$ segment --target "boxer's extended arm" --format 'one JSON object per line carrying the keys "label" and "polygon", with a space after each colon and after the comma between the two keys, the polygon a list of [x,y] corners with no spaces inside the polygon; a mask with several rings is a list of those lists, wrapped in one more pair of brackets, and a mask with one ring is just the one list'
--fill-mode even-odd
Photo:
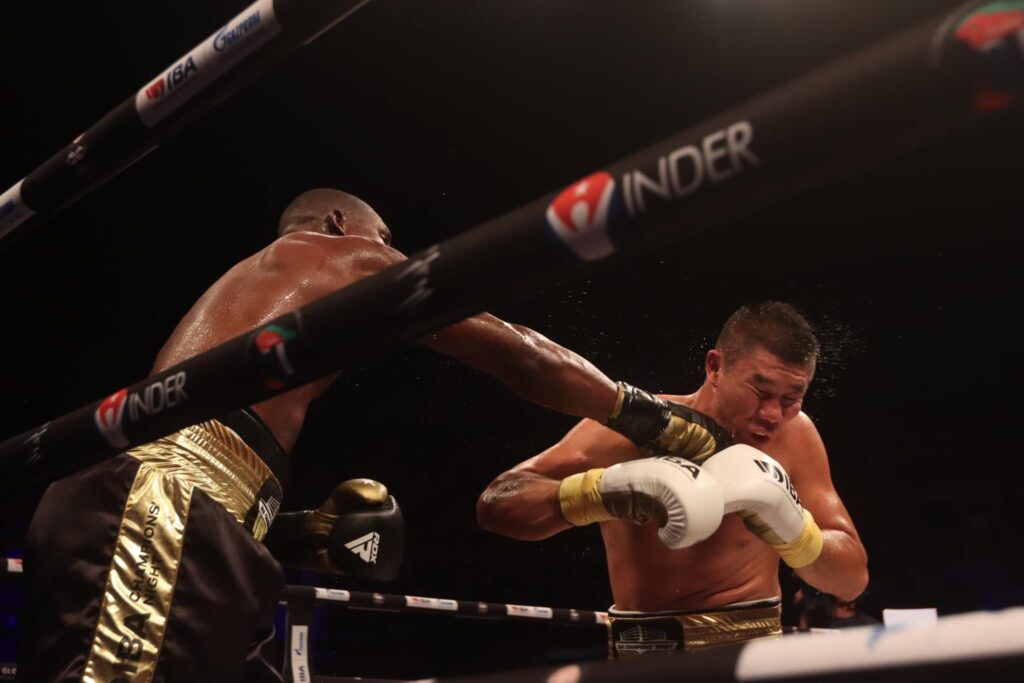
{"label": "boxer's extended arm", "polygon": [[561,413],[603,421],[607,419],[615,406],[617,391],[616,384],[584,358],[526,327],[510,324],[485,312],[438,331],[420,341],[427,346],[492,376],[521,398]]}
{"label": "boxer's extended arm", "polygon": [[868,585],[867,554],[848,512],[833,485],[825,447],[816,428],[806,415],[800,414],[799,436],[796,444],[798,452],[789,473],[805,508],[811,511],[824,536],[822,552],[814,563],[795,571],[802,579],[819,590],[832,594],[843,600],[851,600],[859,596]]}
{"label": "boxer's extended arm", "polygon": [[699,466],[679,456],[661,456],[636,459],[637,449],[617,435],[585,420],[554,447],[502,475],[485,490],[478,502],[478,520],[483,528],[524,540],[539,540],[570,527],[618,519],[628,520],[638,524],[657,522],[659,539],[670,549],[687,547],[708,538],[719,526],[723,512],[723,489],[714,477],[704,475]]}
{"label": "boxer's extended arm", "polygon": [[[486,313],[481,313],[437,331],[419,340],[426,346],[492,376],[523,399],[565,414],[605,421],[615,408],[618,391],[617,385],[587,360],[528,328],[508,323]],[[406,258],[393,248],[362,239],[355,249],[348,242],[341,258],[333,258],[330,269],[317,269],[317,275],[305,286],[307,298],[314,298],[376,273]]]}
{"label": "boxer's extended arm", "polygon": [[507,323],[489,314],[483,313],[447,327],[420,341],[426,345],[496,378],[521,398],[562,413],[592,419],[621,434],[650,454],[675,454],[698,462],[729,444],[730,436],[710,418],[684,405],[674,403],[622,382],[614,383],[589,361],[528,328]]}
{"label": "boxer's extended arm", "polygon": [[[520,397],[536,404],[565,414],[597,420],[653,453],[678,453],[685,457],[703,458],[720,449],[727,436],[713,421],[685,406],[671,405],[664,399],[621,382],[616,384],[586,359],[528,328],[508,323],[486,313],[481,313],[437,331],[419,341],[424,345],[473,367],[495,378]],[[342,286],[405,259],[404,255],[389,247],[366,240],[358,240],[364,244],[350,250],[334,269],[333,279]]]}
{"label": "boxer's extended arm", "polygon": [[562,514],[559,497],[559,491],[562,479],[593,468],[608,466],[640,457],[640,453],[630,441],[591,420],[583,420],[571,430],[554,446],[499,475],[481,494],[477,503],[477,519],[480,526],[489,531],[521,540],[542,540],[572,527]]}

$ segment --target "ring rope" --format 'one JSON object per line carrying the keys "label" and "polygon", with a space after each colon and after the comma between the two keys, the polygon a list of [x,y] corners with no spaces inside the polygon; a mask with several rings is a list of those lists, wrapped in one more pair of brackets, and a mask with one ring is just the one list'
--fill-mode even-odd
{"label": "ring rope", "polygon": [[0,241],[25,233],[28,223],[54,214],[88,194],[157,147],[160,141],[260,74],[271,63],[292,50],[305,45],[366,4],[370,0],[257,0],[111,111],[73,141],[0,196]]}

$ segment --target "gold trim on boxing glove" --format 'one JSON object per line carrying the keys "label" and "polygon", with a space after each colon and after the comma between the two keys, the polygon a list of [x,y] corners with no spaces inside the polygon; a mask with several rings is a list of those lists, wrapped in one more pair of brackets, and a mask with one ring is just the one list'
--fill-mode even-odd
{"label": "gold trim on boxing glove", "polygon": [[582,473],[572,475],[562,480],[559,489],[559,502],[562,514],[567,521],[576,526],[581,526],[615,519],[606,508],[599,489],[599,484],[605,468],[595,468]]}
{"label": "gold trim on boxing glove", "polygon": [[809,510],[803,509],[805,522],[799,536],[790,543],[771,546],[778,552],[784,562],[792,568],[797,569],[808,566],[816,560],[822,551],[824,542],[823,535]]}
{"label": "gold trim on boxing glove", "polygon": [[747,529],[766,543],[773,546],[778,546],[786,544],[785,540],[774,531],[757,513],[741,512],[740,515]]}
{"label": "gold trim on boxing glove", "polygon": [[359,478],[347,480],[337,485],[327,502],[321,506],[320,510],[336,515],[351,511],[381,507],[387,503],[389,495],[388,488],[382,483],[368,478]]}
{"label": "gold trim on boxing glove", "polygon": [[702,463],[718,451],[718,445],[716,439],[708,429],[703,426],[673,414],[667,426],[654,442],[655,447],[665,452],[679,455],[697,464]]}
{"label": "gold trim on boxing glove", "polygon": [[626,392],[625,387],[625,383],[621,381],[616,383],[617,393],[615,404],[607,420],[606,421],[616,420],[620,415],[624,404]]}

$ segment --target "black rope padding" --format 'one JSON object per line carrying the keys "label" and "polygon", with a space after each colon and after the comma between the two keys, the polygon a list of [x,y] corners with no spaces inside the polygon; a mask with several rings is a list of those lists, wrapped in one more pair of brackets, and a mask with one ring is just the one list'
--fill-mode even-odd
{"label": "black rope padding", "polygon": [[[953,37],[944,16],[922,24],[669,138],[551,195],[433,247],[409,259],[129,387],[0,443],[0,482],[20,488],[32,480],[60,476],[210,417],[258,402],[332,372],[372,354],[382,354],[448,324],[507,301],[525,290],[574,273],[582,263],[654,248],[720,224],[797,192],[886,159],[980,114],[974,100],[979,75],[1024,74],[1019,52],[985,52],[986,62]],[[125,404],[146,407],[140,398],[161,388],[182,390],[156,408],[121,411]],[[348,341],[342,350],[334,341],[343,337]]]}
{"label": "black rope padding", "polygon": [[[168,89],[180,81],[183,92],[175,93],[173,112],[149,124],[137,105],[138,93],[134,93],[74,140],[43,163],[0,197],[0,240],[23,235],[30,226],[72,204],[133,164],[158,146],[163,139],[199,116],[263,73],[272,64],[294,50],[306,44],[368,2],[363,0],[258,0],[235,17],[224,29],[232,29],[232,21],[240,27],[221,45],[223,54],[204,65],[198,63],[203,45],[226,31],[218,32],[171,64],[171,70],[180,65],[179,76],[164,84],[165,71],[149,82],[149,87]],[[249,52],[244,44],[249,28],[261,21],[279,27],[280,31]],[[266,15],[268,5],[272,7],[273,16],[254,16],[261,8]],[[240,50],[239,61],[232,61],[230,49]],[[195,87],[184,88],[190,78],[196,79]],[[152,97],[167,95],[155,89]],[[204,69],[210,70],[211,76],[205,78]]]}

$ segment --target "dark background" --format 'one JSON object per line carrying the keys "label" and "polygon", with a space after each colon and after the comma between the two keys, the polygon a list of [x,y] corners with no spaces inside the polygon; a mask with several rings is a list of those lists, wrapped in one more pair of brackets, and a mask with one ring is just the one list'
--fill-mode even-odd
{"label": "dark background", "polygon": [[[343,187],[372,203],[395,233],[395,246],[409,254],[472,227],[817,66],[958,4],[950,1],[703,0],[653,2],[376,0],[108,184],[1,253],[3,391],[0,436],[10,436],[140,379],[177,321],[212,280],[273,238],[278,212],[297,193],[315,186]],[[732,309],[749,300],[781,298],[800,305],[821,330],[825,357],[805,405],[828,445],[833,476],[870,553],[870,608],[932,606],[947,613],[1024,604],[1020,533],[1011,516],[1019,507],[1019,350],[1022,138],[1018,113],[980,123],[911,153],[606,272],[559,283],[492,312],[540,331],[591,359],[610,375],[658,391],[689,393],[701,382],[703,353]],[[408,523],[408,553],[399,580],[384,588],[317,577],[321,585],[603,610],[611,602],[598,532],[591,527],[532,544],[485,534],[474,526],[474,498],[497,473],[553,443],[574,421],[525,404],[486,378],[417,347],[351,371],[314,407],[296,452],[286,508],[316,506],[339,480],[361,475],[383,480],[400,500]],[[7,188],[245,7],[245,1],[51,2],[5,2],[0,19],[0,187]],[[2,552],[16,555],[37,491],[6,503]]]}

